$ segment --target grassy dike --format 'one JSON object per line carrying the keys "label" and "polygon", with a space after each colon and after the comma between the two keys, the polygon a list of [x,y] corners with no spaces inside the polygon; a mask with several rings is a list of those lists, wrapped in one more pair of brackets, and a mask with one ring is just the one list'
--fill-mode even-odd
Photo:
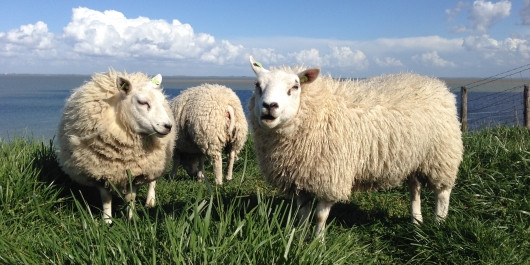
{"label": "grassy dike", "polygon": [[252,149],[252,144],[248,142],[235,166],[234,180],[220,187],[212,186],[213,174],[211,168],[206,169],[209,182],[197,183],[179,170],[177,180],[166,176],[157,183],[157,208],[147,209],[142,206],[146,190],[142,188],[137,197],[137,213],[133,221],[126,221],[124,202],[115,198],[114,208],[115,218],[113,225],[107,227],[100,217],[100,202],[97,190],[76,185],[63,174],[56,163],[55,148],[51,143],[19,137],[8,142],[0,140],[0,264],[372,264],[530,264],[530,133],[524,128],[501,127],[464,134],[465,152],[458,180],[452,195],[449,216],[444,224],[436,225],[433,218],[434,194],[426,188],[422,194],[424,199],[423,208],[425,223],[418,227],[410,224],[408,210],[408,193],[405,186],[375,193],[354,193],[349,202],[337,204],[332,208],[324,243],[310,238],[311,226],[297,226],[292,200],[276,192],[262,180]]}

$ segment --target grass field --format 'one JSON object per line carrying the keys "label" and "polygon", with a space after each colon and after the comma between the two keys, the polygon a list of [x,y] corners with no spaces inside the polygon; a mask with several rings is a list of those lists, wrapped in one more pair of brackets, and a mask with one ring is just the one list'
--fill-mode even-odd
{"label": "grass field", "polygon": [[292,200],[278,193],[264,182],[259,172],[250,143],[246,145],[235,168],[234,180],[220,187],[208,185],[213,181],[212,168],[206,169],[210,182],[197,183],[179,170],[177,179],[162,178],[157,185],[157,207],[151,210],[142,207],[146,189],[142,188],[137,197],[136,217],[130,222],[124,216],[125,206],[122,200],[114,199],[114,224],[108,227],[100,218],[100,202],[97,190],[76,185],[61,172],[55,160],[54,146],[49,143],[19,137],[7,142],[0,142],[0,264],[374,264],[530,264],[530,134],[526,129],[502,127],[464,134],[465,153],[457,184],[453,191],[449,216],[440,226],[435,224],[433,215],[434,195],[425,188],[423,194],[424,225],[417,227],[409,223],[407,188],[403,186],[385,191],[370,193],[354,193],[349,202],[337,204],[332,208],[324,242],[312,239],[312,226],[297,226]]}

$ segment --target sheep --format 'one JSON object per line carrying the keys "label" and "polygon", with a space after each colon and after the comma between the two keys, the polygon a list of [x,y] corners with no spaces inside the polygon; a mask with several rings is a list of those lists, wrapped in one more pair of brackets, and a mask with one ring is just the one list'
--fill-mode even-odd
{"label": "sheep", "polygon": [[423,223],[420,201],[420,188],[424,182],[434,189],[437,199],[435,212],[437,221],[443,220],[448,213],[450,194],[455,182],[462,157],[463,147],[456,109],[455,97],[441,81],[437,79],[410,73],[386,75],[363,80],[339,80],[326,76],[319,78],[320,70],[296,66],[265,69],[250,56],[250,64],[257,77],[255,90],[248,103],[250,129],[254,137],[254,145],[260,168],[267,181],[284,193],[295,195],[299,210],[298,215],[301,221],[307,220],[310,213],[310,199],[317,198],[315,236],[321,236],[332,205],[338,201],[347,201],[352,191],[368,191],[393,187],[407,181],[410,193],[410,210],[413,224]]}
{"label": "sheep", "polygon": [[222,163],[222,151],[226,150],[228,157],[228,166],[226,180],[231,180],[234,161],[244,145],[247,138],[248,126],[240,100],[234,92],[228,87],[216,84],[204,84],[185,90],[170,102],[175,120],[176,139],[173,168],[171,175],[174,175],[180,162],[190,176],[197,176],[200,182],[204,179],[204,162],[205,156],[209,156],[213,161],[215,180],[216,184],[223,184]]}
{"label": "sheep", "polygon": [[173,118],[168,101],[160,86],[162,79],[160,74],[151,79],[142,73],[120,73],[111,69],[107,73],[95,73],[89,82],[75,89],[66,101],[58,129],[58,162],[64,172],[73,180],[83,185],[97,187],[103,203],[103,218],[106,223],[111,224],[112,211],[111,206],[114,188],[125,196],[128,206],[128,218],[132,219],[137,186],[149,183],[146,206],[153,207],[155,203],[155,180],[161,176],[170,164],[174,145],[175,133],[173,126]]}

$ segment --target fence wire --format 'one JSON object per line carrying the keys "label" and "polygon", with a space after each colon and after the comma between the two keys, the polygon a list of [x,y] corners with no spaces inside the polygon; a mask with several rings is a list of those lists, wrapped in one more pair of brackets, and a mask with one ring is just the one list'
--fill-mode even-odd
{"label": "fence wire", "polygon": [[526,64],[492,76],[474,81],[464,85],[467,89],[468,96],[467,107],[467,118],[468,128],[472,130],[481,128],[486,126],[503,125],[523,126],[524,106],[524,86],[529,84],[530,64]]}

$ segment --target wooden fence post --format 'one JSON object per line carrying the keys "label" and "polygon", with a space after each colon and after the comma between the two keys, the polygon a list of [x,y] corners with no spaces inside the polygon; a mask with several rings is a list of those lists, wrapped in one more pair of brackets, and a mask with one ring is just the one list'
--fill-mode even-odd
{"label": "wooden fence post", "polygon": [[524,85],[524,125],[529,131],[530,129],[530,92],[528,88],[528,85]]}
{"label": "wooden fence post", "polygon": [[461,122],[461,131],[466,132],[467,132],[468,128],[467,119],[467,87],[463,86],[461,88],[461,106],[460,110]]}

